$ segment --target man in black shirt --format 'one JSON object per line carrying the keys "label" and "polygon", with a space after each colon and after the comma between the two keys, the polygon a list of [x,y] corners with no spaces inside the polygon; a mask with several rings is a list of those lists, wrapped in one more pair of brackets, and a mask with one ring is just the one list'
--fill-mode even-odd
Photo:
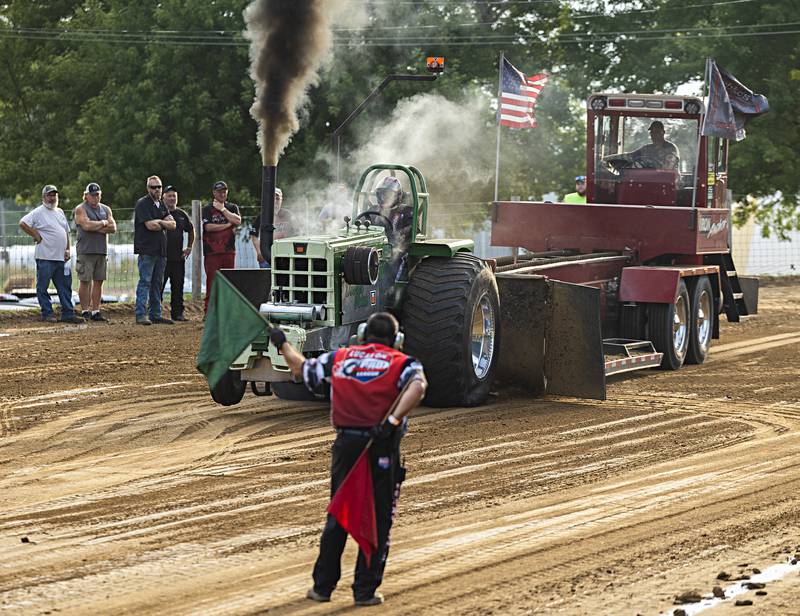
{"label": "man in black shirt", "polygon": [[[135,205],[134,230],[134,253],[138,255],[139,280],[136,291],[135,315],[137,324],[148,325],[155,323],[172,324],[173,320],[162,318],[161,299],[162,282],[166,260],[166,230],[175,230],[177,224],[161,201],[162,191],[162,184],[159,176],[150,176],[147,180],[148,194],[139,199]],[[149,299],[149,319],[147,318],[148,308]]]}
{"label": "man in black shirt", "polygon": [[[175,230],[166,230],[167,239],[166,264],[161,296],[169,279],[171,290],[170,306],[172,321],[185,321],[189,320],[184,316],[184,304],[183,299],[185,272],[185,260],[191,253],[195,237],[194,228],[190,219],[185,211],[177,207],[178,195],[176,188],[170,185],[163,190],[163,201],[175,221],[176,226]],[[188,240],[186,248],[184,248],[184,233],[188,233]]]}

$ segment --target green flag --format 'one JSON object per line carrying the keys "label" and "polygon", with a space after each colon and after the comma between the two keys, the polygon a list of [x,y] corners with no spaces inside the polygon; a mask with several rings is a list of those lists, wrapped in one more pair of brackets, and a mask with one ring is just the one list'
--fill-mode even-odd
{"label": "green flag", "polygon": [[209,387],[213,389],[232,363],[252,341],[262,334],[269,324],[245,297],[222,273],[218,271],[212,286],[203,335],[196,363],[197,369],[206,376]]}

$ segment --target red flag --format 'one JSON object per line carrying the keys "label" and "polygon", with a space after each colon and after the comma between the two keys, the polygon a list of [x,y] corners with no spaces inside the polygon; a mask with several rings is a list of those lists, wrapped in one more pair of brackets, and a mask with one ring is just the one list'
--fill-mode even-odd
{"label": "red flag", "polygon": [[367,446],[361,454],[332,498],[327,510],[347,532],[351,535],[365,555],[367,565],[369,568],[372,555],[377,549],[377,532],[371,469]]}

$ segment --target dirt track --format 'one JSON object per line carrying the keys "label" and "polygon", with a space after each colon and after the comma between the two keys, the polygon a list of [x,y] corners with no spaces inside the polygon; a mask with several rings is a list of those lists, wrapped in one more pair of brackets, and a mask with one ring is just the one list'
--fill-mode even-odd
{"label": "dirt track", "polygon": [[[725,325],[709,362],[673,373],[650,371],[612,381],[605,403],[562,398],[534,399],[504,391],[483,409],[418,410],[404,446],[409,476],[403,490],[384,590],[387,601],[381,612],[436,614],[671,614],[674,596],[693,589],[708,595],[723,570],[735,577],[785,561],[800,548],[800,284],[761,288],[761,316],[740,325]],[[226,410],[213,404],[193,366],[202,323],[142,328],[120,313],[112,323],[59,327],[14,318],[0,320],[0,361],[4,369],[0,403],[0,610],[10,613],[181,614],[336,613],[353,609],[349,586],[354,550],[346,550],[343,582],[328,606],[304,600],[326,504],[330,432],[325,406],[246,396],[241,405]],[[780,582],[766,584],[767,596],[744,595],[756,604],[735,613],[800,614],[799,564]],[[705,613],[734,611],[731,600]]]}

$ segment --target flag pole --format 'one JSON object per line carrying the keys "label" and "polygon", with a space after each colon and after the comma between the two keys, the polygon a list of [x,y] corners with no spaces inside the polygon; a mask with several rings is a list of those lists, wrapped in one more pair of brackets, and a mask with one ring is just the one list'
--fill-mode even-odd
{"label": "flag pole", "polygon": [[[706,118],[706,111],[705,107],[708,103],[708,86],[711,58],[707,57],[704,74],[703,89],[704,107],[698,127],[698,136],[692,188],[692,208],[696,209],[697,185],[699,171],[700,153],[700,148],[702,140],[702,136]],[[693,225],[695,217],[694,212],[690,223]]]}
{"label": "flag pole", "polygon": [[496,161],[495,174],[494,197],[494,202],[498,201],[499,187],[500,154],[501,134],[501,126],[500,122],[501,110],[502,84],[502,79],[504,59],[504,51],[501,51],[498,69],[499,69],[498,80],[497,113],[497,125],[496,148]]}

